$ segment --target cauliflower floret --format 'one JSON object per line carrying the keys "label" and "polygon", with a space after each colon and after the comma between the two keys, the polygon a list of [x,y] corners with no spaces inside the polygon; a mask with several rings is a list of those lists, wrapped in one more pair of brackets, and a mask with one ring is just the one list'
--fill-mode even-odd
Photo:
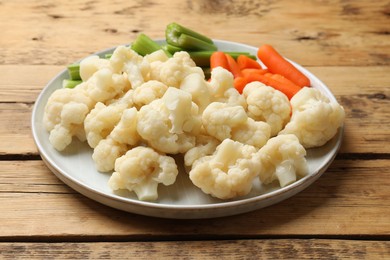
{"label": "cauliflower floret", "polygon": [[130,90],[121,98],[113,101],[108,105],[98,102],[88,115],[86,117],[84,121],[84,127],[87,141],[91,148],[95,148],[100,141],[108,136],[121,119],[122,113],[125,109],[133,106],[132,98],[133,90]]}
{"label": "cauliflower floret", "polygon": [[258,122],[248,117],[243,107],[241,106],[230,106],[226,103],[212,102],[205,110],[202,115],[202,121],[205,132],[221,141],[228,138],[241,142],[245,144],[249,144],[259,148],[265,144],[269,138],[271,129],[267,123],[263,122]]}
{"label": "cauliflower floret", "polygon": [[96,102],[100,102],[104,103],[125,93],[131,88],[129,82],[124,75],[115,73],[109,68],[102,68],[93,74],[93,75],[85,84],[78,85],[83,87],[86,91],[89,97]]}
{"label": "cauliflower floret", "polygon": [[260,163],[258,170],[260,181],[265,184],[268,184],[276,180],[278,180],[281,187],[288,185],[296,181],[297,176],[305,176],[308,171],[307,163],[305,158],[306,154],[306,150],[304,148],[299,142],[298,138],[294,135],[290,134],[291,135],[280,135],[272,138],[259,150],[255,156]]}
{"label": "cauliflower floret", "polygon": [[261,148],[267,142],[270,137],[271,128],[268,123],[256,121],[250,118],[248,118],[245,124],[237,128],[233,129],[231,135],[231,139],[238,141],[242,143],[254,146],[257,148]]}
{"label": "cauliflower floret", "polygon": [[130,150],[124,155],[116,160],[115,165],[115,171],[109,179],[109,186],[114,190],[126,189],[130,191],[134,191],[140,200],[148,200],[150,201],[158,199],[158,184],[161,183],[167,186],[174,183],[178,174],[177,166],[174,159],[168,156],[162,155],[154,151],[152,148],[139,146]]}
{"label": "cauliflower floret", "polygon": [[197,104],[199,108],[199,112],[202,113],[207,106],[211,103],[211,95],[208,84],[207,83],[202,75],[196,73],[192,73],[185,77],[181,83],[180,88],[180,89],[190,93],[192,97],[193,102]]}
{"label": "cauliflower floret", "polygon": [[245,99],[234,87],[234,79],[232,73],[225,69],[221,67],[215,67],[211,72],[211,76],[209,86],[209,90],[212,96],[211,101],[216,102],[221,102],[226,103],[232,106],[237,106],[237,105],[241,106],[246,109],[247,105]]}
{"label": "cauliflower floret", "polygon": [[139,141],[140,137],[137,131],[137,112],[136,108],[132,107],[134,108],[129,108],[123,111],[120,121],[118,123],[111,132],[109,136],[110,136],[110,138],[119,143],[126,144],[132,146],[136,145]]}
{"label": "cauliflower floret", "polygon": [[56,150],[60,151],[64,150],[72,141],[72,136],[77,136],[81,141],[85,141],[85,135],[83,129],[83,123],[86,116],[95,103],[88,97],[88,96],[80,86],[83,84],[81,84],[73,89],[69,89],[65,88],[56,90],[49,98],[45,108],[43,121],[46,128],[50,133],[49,140]]}
{"label": "cauliflower floret", "polygon": [[[64,113],[64,115],[70,115],[66,111],[62,112],[65,105],[72,102],[73,105],[80,104],[80,111],[86,109],[82,109],[86,107],[89,108],[93,107],[94,103],[87,95],[82,89],[77,86],[77,87],[73,89],[65,88],[55,90],[49,98],[45,107],[44,120],[43,120],[45,127],[47,131],[51,131],[56,125],[61,123],[62,119],[60,114]],[[83,121],[83,118],[76,118],[72,121]],[[84,113],[73,115],[79,117]]]}
{"label": "cauliflower floret", "polygon": [[143,106],[144,105],[151,103],[153,101],[162,97],[168,88],[166,85],[161,82],[155,80],[151,80],[144,83],[134,91],[133,100],[134,104],[139,108]]}
{"label": "cauliflower floret", "polygon": [[204,78],[204,74],[202,69],[196,65],[187,52],[182,51],[180,52],[176,52],[173,57],[163,62],[160,61],[152,62],[150,66],[151,68],[150,79],[158,80],[170,87],[179,88],[182,81],[188,74],[196,73],[200,75]]}
{"label": "cauliflower floret", "polygon": [[115,160],[124,154],[130,148],[136,145],[140,141],[140,137],[137,132],[137,112],[136,108],[128,108],[122,112],[120,120],[107,137],[107,138],[100,141],[95,148],[92,157],[95,163],[97,170],[103,172],[108,172],[114,169]]}
{"label": "cauliflower floret", "polygon": [[128,146],[125,144],[117,142],[111,138],[102,139],[94,149],[92,156],[92,158],[95,163],[96,169],[101,172],[111,172],[114,168],[115,160],[120,157],[128,151]]}
{"label": "cauliflower floret", "polygon": [[103,139],[107,137],[119,121],[121,117],[122,112],[126,107],[122,105],[111,105],[107,106],[100,102],[99,101],[86,117],[84,123],[84,127],[88,144],[94,149],[98,143]]}
{"label": "cauliflower floret", "polygon": [[203,157],[197,160],[189,173],[189,176],[194,185],[200,188],[205,193],[221,199],[229,199],[248,194],[252,187],[253,181],[257,176],[257,168],[259,167],[259,163],[255,160],[253,156],[257,151],[254,147],[237,142],[230,139],[225,139],[216,149],[215,153],[212,155]]}
{"label": "cauliflower floret", "polygon": [[292,111],[292,116],[290,121],[279,134],[293,134],[297,136],[301,144],[306,148],[318,147],[323,145],[332,138],[337,132],[338,128],[342,126],[345,116],[344,108],[336,102],[331,102],[320,90],[308,87],[304,87],[291,99]]}
{"label": "cauliflower floret", "polygon": [[185,153],[184,160],[185,166],[192,166],[195,162],[196,161],[201,158],[212,154],[215,152],[216,148],[220,143],[220,141],[213,137],[206,135],[198,135],[196,138],[196,145]]}
{"label": "cauliflower floret", "polygon": [[168,60],[169,58],[164,51],[164,50],[161,49],[144,56],[144,60],[145,58],[150,64],[157,61],[164,62]]}
{"label": "cauliflower floret", "polygon": [[115,73],[121,73],[125,72],[127,78],[130,83],[132,88],[135,89],[140,86],[146,81],[148,80],[148,75],[150,71],[150,65],[147,59],[145,59],[140,55],[128,47],[122,46],[118,46],[114,51],[110,59],[110,65],[112,69]]}
{"label": "cauliflower floret", "polygon": [[109,60],[101,58],[95,54],[84,59],[80,62],[80,76],[82,80],[82,81],[86,81],[97,71],[102,68],[108,67],[109,65]]}
{"label": "cauliflower floret", "polygon": [[137,130],[141,137],[147,141],[151,147],[161,152],[174,154],[179,153],[184,153],[195,145],[195,135],[199,132],[201,125],[201,121],[196,104],[192,102],[190,94],[184,91],[171,87],[170,86],[161,99],[155,100],[149,104],[142,107],[138,114],[138,119]]}
{"label": "cauliflower floret", "polygon": [[290,114],[291,110],[290,103],[286,95],[279,91],[271,87],[267,86],[262,83],[258,82],[251,82],[244,87],[243,94],[248,105],[247,109],[248,113],[248,116],[252,118],[257,121],[264,121],[268,123],[271,127],[271,136],[275,136],[287,123],[290,119]]}

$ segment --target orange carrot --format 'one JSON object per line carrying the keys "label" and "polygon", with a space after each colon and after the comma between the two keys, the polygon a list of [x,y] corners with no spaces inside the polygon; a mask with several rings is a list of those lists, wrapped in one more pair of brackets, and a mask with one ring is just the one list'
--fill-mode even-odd
{"label": "orange carrot", "polygon": [[293,89],[300,88],[299,86],[298,86],[294,83],[288,79],[283,76],[279,74],[266,73],[264,75],[272,78],[277,81],[278,81],[283,84]]}
{"label": "orange carrot", "polygon": [[249,83],[246,77],[242,77],[240,76],[235,78],[234,79],[234,86],[239,93],[241,94],[247,83]]}
{"label": "orange carrot", "polygon": [[224,52],[219,51],[215,51],[210,57],[210,66],[211,70],[217,67],[222,67],[228,70],[229,70],[229,64],[227,60],[227,58]]}
{"label": "orange carrot", "polygon": [[254,73],[255,74],[264,74],[268,72],[268,70],[266,69],[260,69],[250,68],[246,68],[241,70],[241,74],[244,78],[245,77],[250,74]]}
{"label": "orange carrot", "polygon": [[293,82],[297,85],[301,87],[310,86],[310,80],[292,64],[279,54],[271,45],[265,44],[260,47],[257,52],[257,57],[261,60],[271,73],[279,74],[285,77]]}
{"label": "orange carrot", "polygon": [[261,65],[256,61],[252,59],[245,55],[239,55],[237,58],[237,63],[239,67],[241,70],[249,68],[258,69],[262,69]]}
{"label": "orange carrot", "polygon": [[237,63],[234,58],[230,55],[226,53],[225,52],[226,57],[229,67],[229,71],[233,74],[234,78],[242,76],[241,75],[241,71]]}
{"label": "orange carrot", "polygon": [[249,82],[258,81],[264,83],[264,84],[272,87],[282,92],[283,93],[290,99],[301,89],[300,87],[295,85],[289,86],[269,76],[258,74],[249,74],[249,75],[245,77],[248,83]]}

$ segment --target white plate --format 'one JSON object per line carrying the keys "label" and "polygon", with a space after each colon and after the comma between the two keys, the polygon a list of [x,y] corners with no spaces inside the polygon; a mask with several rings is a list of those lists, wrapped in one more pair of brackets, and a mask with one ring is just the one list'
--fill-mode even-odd
{"label": "white plate", "polygon": [[[75,141],[63,152],[58,152],[53,148],[48,139],[49,134],[45,129],[43,123],[44,108],[49,97],[55,90],[62,87],[62,80],[68,77],[66,69],[65,69],[50,81],[40,94],[33,109],[32,118],[32,130],[34,139],[43,160],[55,175],[66,184],[80,193],[96,201],[115,208],[129,212],[150,216],[169,218],[186,219],[206,218],[226,216],[252,211],[277,203],[292,196],[306,188],[321,176],[332,162],[336,155],[341,143],[343,128],[339,130],[336,136],[323,147],[308,150],[307,157],[309,169],[309,174],[296,182],[284,188],[272,187],[263,187],[259,182],[255,182],[253,190],[246,196],[236,200],[224,201],[213,198],[203,193],[191,183],[186,173],[182,168],[174,185],[166,187],[162,185],[159,186],[159,199],[155,202],[149,202],[139,201],[134,194],[129,192],[115,193],[106,185],[111,174],[97,172],[92,159],[92,149],[85,143]],[[242,44],[218,40],[214,40],[220,51],[243,51],[256,54],[257,48]],[[302,72],[310,78],[313,87],[319,89],[333,101],[337,101],[330,90],[316,77],[298,64],[294,63]],[[100,55],[113,52],[113,48],[96,53]]]}

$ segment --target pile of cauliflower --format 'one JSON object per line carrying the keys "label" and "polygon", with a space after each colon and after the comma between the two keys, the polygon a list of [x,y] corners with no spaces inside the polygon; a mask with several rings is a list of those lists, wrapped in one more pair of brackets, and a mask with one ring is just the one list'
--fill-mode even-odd
{"label": "pile of cauliflower", "polygon": [[187,172],[192,183],[205,193],[220,199],[230,199],[249,194],[256,177],[265,185],[276,182],[282,187],[290,184],[308,173],[305,148],[322,146],[334,136],[344,120],[344,110],[338,103],[332,102],[317,89],[305,87],[290,100],[282,93],[259,82],[248,83],[241,95],[233,86],[233,74],[220,67],[213,69],[210,80],[206,80],[201,68],[197,67],[187,52],[177,52],[170,58],[161,50],[142,57],[128,47],[120,46],[115,49],[110,60],[92,56],[80,61],[80,74],[83,82],[72,89],[63,88],[55,91],[50,97],[45,108],[44,123],[49,135],[49,140],[56,150],[62,151],[72,143],[73,137],[86,142],[93,150],[92,158],[99,172],[113,172],[108,183],[112,190],[126,189],[135,192],[139,199],[152,201],[158,199],[158,184],[173,185],[179,172],[176,162],[171,156],[181,154]]}

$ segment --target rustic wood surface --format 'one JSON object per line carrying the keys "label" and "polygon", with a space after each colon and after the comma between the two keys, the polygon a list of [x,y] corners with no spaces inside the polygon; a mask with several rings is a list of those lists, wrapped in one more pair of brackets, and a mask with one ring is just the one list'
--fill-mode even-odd
{"label": "rustic wood surface", "polygon": [[[117,259],[125,257],[144,258],[198,258],[341,259],[390,259],[390,5],[390,1],[347,1],[343,0],[311,1],[236,0],[230,1],[205,0],[183,1],[146,0],[142,1],[18,0],[0,2],[0,170],[0,259]],[[327,84],[346,111],[344,139],[340,152],[328,170],[318,181],[297,195],[271,207],[236,216],[202,220],[174,220],[153,218],[127,213],[104,206],[81,195],[64,184],[53,175],[41,160],[31,134],[31,112],[36,98],[45,85],[69,63],[101,50],[132,41],[138,33],[143,32],[154,38],[163,38],[165,26],[173,20],[198,30],[213,38],[240,42],[256,46],[265,43],[273,44],[287,57],[303,65]]]}

